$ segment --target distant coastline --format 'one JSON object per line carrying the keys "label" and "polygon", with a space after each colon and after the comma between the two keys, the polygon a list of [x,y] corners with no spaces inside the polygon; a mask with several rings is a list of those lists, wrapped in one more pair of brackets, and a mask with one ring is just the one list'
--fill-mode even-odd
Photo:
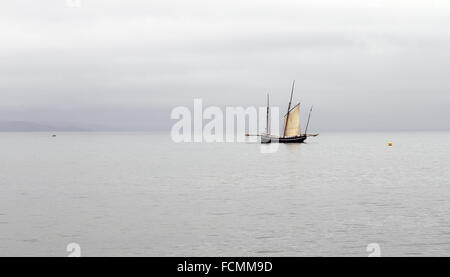
{"label": "distant coastline", "polygon": [[8,121],[4,122],[0,122],[0,132],[68,132],[66,131],[80,132],[93,131],[87,128],[83,128],[76,126],[64,125],[62,126],[50,125],[32,122],[24,121]]}
{"label": "distant coastline", "polygon": [[140,132],[157,131],[169,132],[171,128],[167,127],[155,126],[141,124],[129,125],[125,126],[121,125],[101,124],[91,123],[82,123],[60,122],[53,122],[49,123],[45,122],[19,121],[0,121],[0,133],[3,132],[136,132],[136,131]]}
{"label": "distant coastline", "polygon": [[[143,124],[127,125],[98,124],[92,123],[81,123],[59,122],[54,123],[25,121],[0,121],[0,133],[3,132],[170,132],[170,127],[161,125],[156,126],[151,124],[147,125]],[[424,129],[410,129],[406,128],[400,129],[387,128],[383,129],[356,128],[352,129],[342,128],[328,128],[322,127],[323,133],[345,133],[349,132],[364,133],[393,132],[449,132],[449,129],[432,128],[432,126]]]}

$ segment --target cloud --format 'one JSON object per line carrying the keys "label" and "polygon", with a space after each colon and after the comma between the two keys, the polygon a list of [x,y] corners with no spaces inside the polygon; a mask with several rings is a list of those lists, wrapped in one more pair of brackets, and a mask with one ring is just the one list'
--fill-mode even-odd
{"label": "cloud", "polygon": [[[67,121],[113,125],[135,126],[137,120],[147,126],[170,126],[170,109],[178,105],[191,105],[193,97],[201,97],[209,105],[264,105],[265,92],[271,92],[273,103],[285,107],[292,78],[298,81],[296,96],[306,105],[314,104],[318,112],[313,125],[317,128],[359,130],[371,125],[376,129],[420,129],[430,125],[435,129],[448,129],[448,124],[435,118],[449,118],[450,56],[447,50],[450,43],[450,5],[445,1],[373,1],[369,4],[359,1],[166,1],[81,1],[81,8],[71,9],[62,1],[42,1],[38,2],[20,1],[2,1],[0,8],[0,115],[11,120],[24,120],[36,118],[47,121],[62,114]],[[418,113],[425,104],[428,112]]]}

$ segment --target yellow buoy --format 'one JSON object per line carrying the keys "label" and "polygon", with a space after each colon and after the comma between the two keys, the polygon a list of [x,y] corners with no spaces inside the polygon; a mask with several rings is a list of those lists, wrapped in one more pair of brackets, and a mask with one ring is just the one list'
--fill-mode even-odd
{"label": "yellow buoy", "polygon": [[388,146],[392,146],[394,144],[392,142],[388,142]]}

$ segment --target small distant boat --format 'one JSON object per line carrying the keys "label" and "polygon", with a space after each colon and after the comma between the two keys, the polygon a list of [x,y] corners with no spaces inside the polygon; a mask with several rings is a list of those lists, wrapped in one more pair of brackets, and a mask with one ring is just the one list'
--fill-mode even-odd
{"label": "small distant boat", "polygon": [[52,137],[56,137],[55,133],[54,135],[53,133]]}
{"label": "small distant boat", "polygon": [[270,134],[269,119],[270,110],[269,103],[269,95],[267,95],[267,105],[266,128],[266,133],[260,135],[261,137],[261,143],[265,144],[270,143],[302,143],[306,140],[308,136],[316,136],[319,134],[307,134],[312,108],[312,106],[310,110],[306,127],[305,133],[301,134],[300,119],[300,103],[296,104],[292,109],[291,106],[295,84],[295,80],[293,81],[290,99],[288,107],[288,112],[284,117],[284,121],[283,136],[274,136]]}

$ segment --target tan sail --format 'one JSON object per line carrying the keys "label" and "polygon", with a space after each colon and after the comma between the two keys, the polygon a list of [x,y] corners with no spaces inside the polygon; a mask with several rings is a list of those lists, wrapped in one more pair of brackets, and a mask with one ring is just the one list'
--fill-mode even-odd
{"label": "tan sail", "polygon": [[285,136],[288,137],[299,136],[301,135],[300,122],[300,106],[298,103],[296,106],[289,111],[289,115],[287,125],[286,122],[287,115],[284,116]]}

